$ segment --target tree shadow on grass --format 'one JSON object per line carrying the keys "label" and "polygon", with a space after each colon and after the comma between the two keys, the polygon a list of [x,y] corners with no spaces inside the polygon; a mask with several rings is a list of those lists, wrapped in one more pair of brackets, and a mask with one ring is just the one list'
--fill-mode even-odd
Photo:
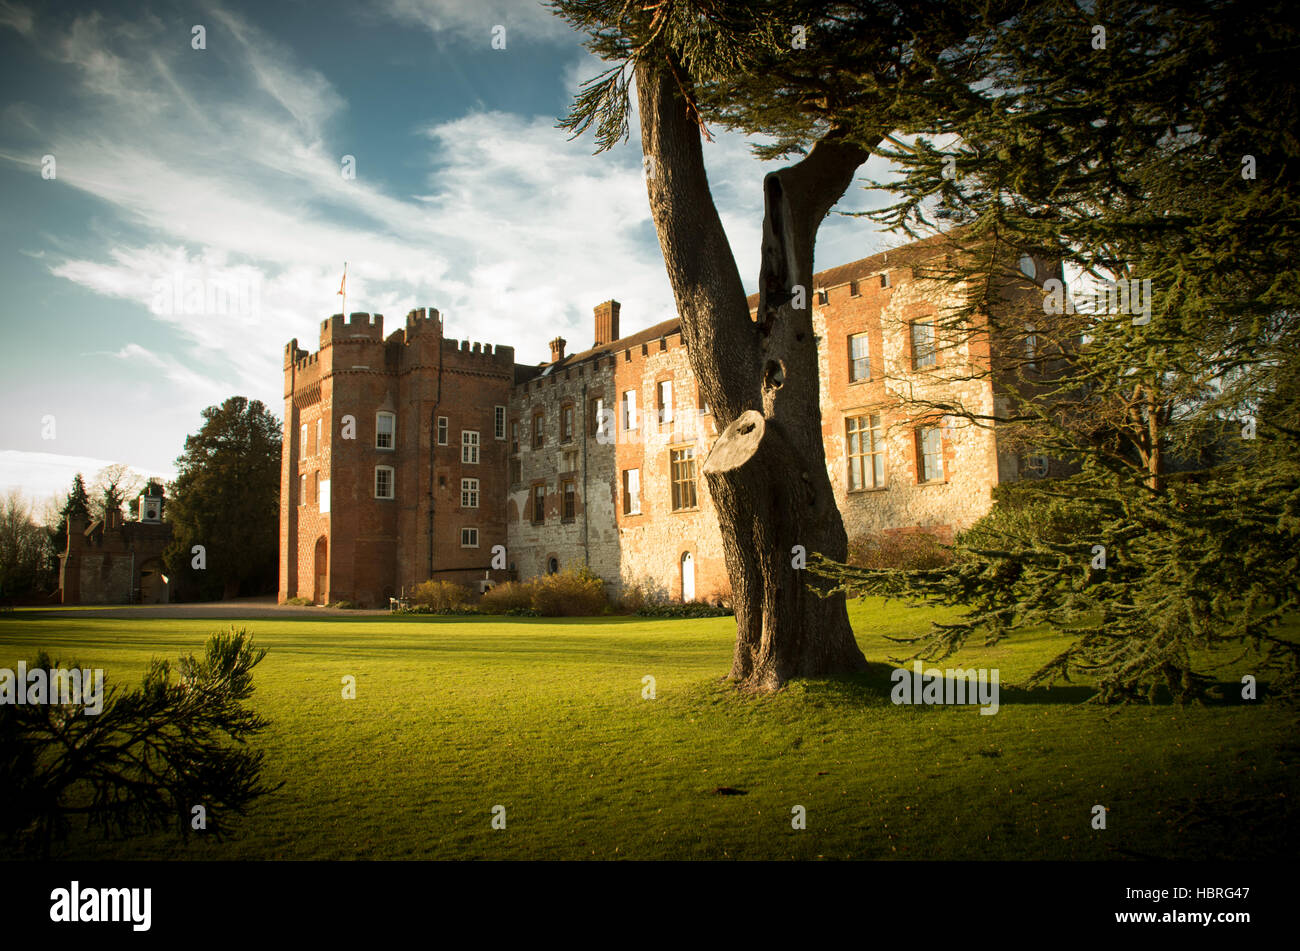
{"label": "tree shadow on grass", "polygon": [[[809,700],[863,706],[893,704],[892,693],[897,683],[894,677],[896,670],[911,670],[886,663],[871,662],[864,673],[825,678],[793,681]],[[998,688],[998,706],[1017,705],[1079,705],[1093,700],[1097,695],[1096,686],[1084,684],[1057,684],[1053,686],[1028,687],[1000,682]],[[1256,687],[1258,700],[1244,700],[1241,696],[1241,684],[1232,680],[1212,683],[1198,702],[1206,707],[1253,706],[1268,698],[1268,685],[1261,680]],[[1179,704],[1168,689],[1160,688],[1153,698],[1133,704],[1143,706],[1175,706]],[[927,710],[940,708],[948,704],[924,704],[915,702],[907,705]],[[944,672],[953,668],[926,666],[925,670],[937,669]],[[1115,704],[1111,709],[1120,709],[1123,705]]]}

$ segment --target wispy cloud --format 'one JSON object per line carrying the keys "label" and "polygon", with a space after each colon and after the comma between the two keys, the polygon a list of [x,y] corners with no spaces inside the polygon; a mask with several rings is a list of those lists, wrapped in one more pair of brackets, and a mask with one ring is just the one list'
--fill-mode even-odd
{"label": "wispy cloud", "polygon": [[440,37],[454,37],[489,46],[494,26],[506,26],[507,50],[511,41],[519,43],[552,42],[574,38],[571,28],[561,19],[553,15],[541,0],[425,0],[389,0],[384,6],[388,13],[399,21],[419,26]]}
{"label": "wispy cloud", "polygon": [[[0,0],[0,20],[71,76],[67,110],[54,116],[14,103],[0,138],[0,160],[26,168],[38,181],[39,156],[50,151],[58,160],[58,184],[94,200],[96,229],[75,239],[46,227],[24,242],[52,275],[104,297],[136,304],[161,333],[113,344],[112,362],[130,366],[170,414],[169,427],[192,425],[202,407],[237,392],[279,406],[282,346],[292,337],[314,350],[320,320],[339,308],[338,283],[342,261],[349,261],[348,309],[387,313],[390,331],[409,307],[429,305],[444,311],[451,335],[514,345],[520,362],[540,360],[556,332],[569,336],[573,350],[590,344],[593,305],[616,296],[629,332],[676,313],[649,212],[635,123],[629,143],[594,157],[590,137],[570,142],[553,117],[480,107],[411,122],[405,164],[418,174],[401,187],[374,173],[380,157],[346,142],[350,104],[322,73],[244,16],[218,6],[205,8],[207,50],[191,50],[188,29],[144,13],[124,21],[106,13],[59,19]],[[391,0],[386,14],[441,35],[488,42],[484,32],[500,21],[510,27],[510,44],[533,36],[572,43],[567,69],[557,58],[557,81],[571,93],[601,66],[542,5],[529,2],[467,4],[454,0]],[[747,284],[757,278],[764,170],[741,137],[722,133],[704,149],[714,195]],[[876,251],[861,223],[830,220],[823,228],[818,260],[827,266]],[[231,283],[250,292],[235,303],[213,304],[213,292]],[[179,451],[185,430],[151,433]],[[354,180],[340,174],[345,151],[357,160]],[[851,194],[844,204],[860,208],[862,197]]]}

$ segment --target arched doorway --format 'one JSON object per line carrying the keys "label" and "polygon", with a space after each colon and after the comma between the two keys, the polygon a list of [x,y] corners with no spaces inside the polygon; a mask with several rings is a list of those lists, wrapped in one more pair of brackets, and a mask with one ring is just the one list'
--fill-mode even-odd
{"label": "arched doorway", "polygon": [[682,601],[687,602],[695,600],[695,581],[694,562],[692,553],[688,551],[681,556],[681,583]]}
{"label": "arched doorway", "polygon": [[162,561],[158,558],[152,558],[147,560],[141,565],[139,581],[139,599],[141,604],[166,604],[169,600],[169,585]]}
{"label": "arched doorway", "polygon": [[557,574],[559,570],[559,563],[556,557],[553,556],[548,559],[547,566],[547,574],[552,575]]}
{"label": "arched doorway", "polygon": [[314,569],[315,586],[313,596],[313,602],[320,604],[326,603],[328,570],[328,543],[326,537],[322,536],[317,540],[315,548]]}

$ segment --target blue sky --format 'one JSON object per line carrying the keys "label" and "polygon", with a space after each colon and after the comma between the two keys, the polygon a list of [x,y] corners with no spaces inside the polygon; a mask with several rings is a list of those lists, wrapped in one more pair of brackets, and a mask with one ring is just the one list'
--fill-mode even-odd
{"label": "blue sky", "polygon": [[[576,350],[591,345],[592,306],[612,296],[622,302],[622,331],[628,333],[676,314],[646,202],[636,125],[628,144],[596,157],[590,137],[571,142],[555,125],[579,84],[601,68],[567,26],[531,0],[381,0],[369,5],[289,2],[192,6],[160,3],[93,5],[0,1],[0,176],[1,384],[7,412],[0,414],[0,490],[16,486],[37,503],[112,461],[167,478],[203,408],[235,394],[263,400],[277,416],[283,411],[281,355],[290,338],[315,351],[320,320],[339,310],[338,288],[344,261],[348,262],[348,311],[383,312],[390,332],[413,306],[439,307],[450,337],[514,345],[519,362],[539,362],[558,333]],[[705,150],[713,190],[747,286],[754,289],[760,233],[762,164],[751,158],[745,139],[718,131]],[[818,268],[833,266],[899,243],[860,219],[831,216],[818,239]],[[871,197],[855,185],[837,208],[861,210]],[[205,27],[206,50],[192,48],[195,24]],[[505,26],[505,49],[492,49],[493,27]],[[340,174],[348,155],[355,159],[355,179]],[[881,169],[869,162],[861,183]]]}

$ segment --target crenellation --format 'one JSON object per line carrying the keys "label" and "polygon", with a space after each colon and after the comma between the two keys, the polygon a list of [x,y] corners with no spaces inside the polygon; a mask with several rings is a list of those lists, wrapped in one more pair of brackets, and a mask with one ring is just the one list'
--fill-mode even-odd
{"label": "crenellation", "polygon": [[[563,338],[550,340],[552,361],[517,365],[513,346],[444,338],[443,316],[431,307],[410,310],[404,327],[390,336],[386,360],[369,360],[364,346],[382,341],[382,316],[336,315],[322,324],[322,348],[348,344],[347,356],[326,358],[286,346],[285,468],[282,486],[282,599],[297,594],[375,604],[430,577],[477,583],[480,579],[528,578],[574,564],[586,564],[615,591],[642,583],[673,598],[725,598],[729,592],[720,531],[701,467],[720,429],[699,391],[680,323],[674,319],[621,337],[619,302],[610,299],[594,307],[594,345],[571,355]],[[949,539],[989,510],[993,486],[1020,473],[1014,454],[999,450],[999,432],[909,410],[899,397],[903,392],[988,413],[996,403],[992,384],[979,370],[991,361],[987,344],[941,345],[934,367],[913,367],[910,324],[942,313],[952,303],[944,284],[921,275],[941,246],[929,240],[815,274],[812,302],[827,471],[850,539],[867,534],[927,531]],[[379,468],[391,469],[395,498],[376,499]],[[320,473],[329,489],[323,512],[318,498],[301,498]],[[357,422],[356,440],[338,440],[339,420],[348,415]],[[506,546],[506,568],[491,568],[492,545]],[[369,364],[368,372],[347,373],[351,364]],[[384,415],[392,436],[377,436]]]}

